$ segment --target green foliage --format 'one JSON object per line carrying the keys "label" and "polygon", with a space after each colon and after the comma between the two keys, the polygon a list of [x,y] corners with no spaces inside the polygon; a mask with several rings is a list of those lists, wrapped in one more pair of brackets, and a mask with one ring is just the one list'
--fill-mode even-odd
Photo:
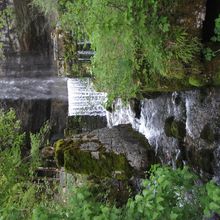
{"label": "green foliage", "polygon": [[40,152],[40,148],[42,148],[44,144],[45,146],[49,143],[45,143],[45,141],[49,141],[46,138],[47,135],[50,129],[49,122],[47,121],[41,128],[39,132],[35,134],[34,133],[30,133],[31,145],[31,152],[30,152],[32,164],[32,168],[33,170],[41,164]]}
{"label": "green foliage", "polygon": [[211,59],[215,57],[215,52],[210,48],[208,47],[203,49],[203,54],[205,58],[205,60],[209,61],[213,60]]}
{"label": "green foliage", "polygon": [[16,118],[15,112],[11,109],[10,111],[6,112],[0,111],[0,137],[1,141],[0,158],[0,215],[1,219],[25,219],[31,211],[32,207],[35,202],[34,197],[35,192],[35,188],[31,183],[30,185],[30,180],[27,176],[28,170],[26,164],[23,163],[21,156],[21,151],[20,147],[22,146],[24,134],[21,133],[20,128],[20,122]]}
{"label": "green foliage", "polygon": [[79,0],[77,1],[65,1],[62,5],[64,9],[61,18],[61,22],[64,29],[73,33],[76,38],[80,39],[85,38],[90,40],[96,53],[92,63],[92,67],[97,89],[107,92],[111,101],[119,96],[125,100],[134,97],[145,87],[153,86],[159,77],[174,78],[182,78],[185,73],[184,68],[191,63],[200,50],[200,46],[198,39],[192,38],[183,30],[170,24],[168,15],[171,8],[175,8],[176,1],[167,1],[159,0],[155,1],[133,0],[121,0],[85,1]]}
{"label": "green foliage", "polygon": [[[214,35],[211,39],[212,42],[220,42],[220,14],[219,16],[216,20],[215,18],[215,22]],[[205,60],[210,61],[216,56],[216,54],[220,52],[220,50],[219,49],[214,51],[215,50],[213,50],[209,47],[207,47],[203,49],[203,54],[205,58]]]}
{"label": "green foliage", "polygon": [[220,14],[219,16],[216,20],[215,18],[215,24],[214,33],[215,35],[210,39],[215,42],[220,42]]}
{"label": "green foliage", "polygon": [[[29,219],[30,220],[33,208],[43,199],[47,198],[47,190],[45,190],[44,196],[41,196],[41,187],[33,182],[34,176],[34,170],[33,170],[36,158],[32,160],[26,160],[30,157],[23,158],[21,153],[24,142],[24,135],[21,131],[20,122],[16,118],[15,111],[11,109],[7,113],[0,109],[0,140],[1,140],[0,157],[0,220],[6,220]],[[34,135],[34,134],[31,135],[32,145],[32,157],[36,157],[39,156],[37,147],[39,143],[40,138],[47,128],[45,125],[41,130],[39,134]]]}
{"label": "green foliage", "polygon": [[203,198],[203,202],[205,203],[205,208],[204,213],[208,216],[210,216],[213,212],[218,213],[220,213],[220,187],[218,187],[215,183],[211,181],[212,182],[207,183],[206,187],[207,193],[207,197]]}
{"label": "green foliage", "polygon": [[156,220],[161,219],[166,220],[183,220],[187,219],[194,220],[200,220],[212,215],[214,212],[220,214],[220,193],[220,188],[212,182],[210,182],[202,186],[195,183],[198,177],[186,168],[174,170],[169,167],[164,167],[154,166],[151,170],[149,179],[145,179],[143,182],[143,190],[133,199],[131,198],[125,206],[119,208],[103,203],[98,202],[95,195],[88,189],[88,186],[74,187],[66,194],[65,202],[55,203],[50,207],[42,205],[35,208],[33,212],[33,220],[41,219],[72,219],[70,220],[97,219],[109,220],[112,219],[127,219],[136,220],[143,219]]}
{"label": "green foliage", "polygon": [[7,112],[4,112],[1,108],[0,110],[0,150],[3,150],[10,147],[19,147],[21,146],[23,142],[24,136],[25,135],[20,132],[20,121],[17,120],[16,117],[15,111],[13,110],[12,109]]}
{"label": "green foliage", "polygon": [[144,188],[141,194],[136,196],[134,200],[129,200],[127,207],[126,219],[149,219],[154,220],[161,219],[167,220],[174,219],[202,219],[203,214],[199,199],[200,195],[200,187],[194,185],[194,181],[196,180],[196,176],[189,172],[188,168],[173,170],[167,167],[163,168],[159,167],[153,167],[151,171],[151,175],[149,179],[144,180],[143,184]]}
{"label": "green foliage", "polygon": [[67,194],[65,199],[65,203],[61,203],[63,202],[53,204],[50,208],[43,205],[36,207],[33,212],[32,220],[38,220],[40,216],[42,219],[49,220],[49,219],[54,220],[58,219],[75,220],[94,219],[98,220],[113,219],[119,219],[120,210],[114,207],[111,207],[101,203],[97,202],[93,194],[89,191],[87,186],[83,186],[79,187],[72,187],[72,190]]}

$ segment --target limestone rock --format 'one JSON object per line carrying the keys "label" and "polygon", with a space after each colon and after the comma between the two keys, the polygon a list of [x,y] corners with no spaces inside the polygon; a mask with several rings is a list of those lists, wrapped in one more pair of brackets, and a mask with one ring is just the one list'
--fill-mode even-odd
{"label": "limestone rock", "polygon": [[141,173],[149,169],[151,165],[158,162],[154,152],[143,135],[133,130],[130,125],[122,125],[112,128],[105,128],[92,131],[92,132],[76,135],[71,138],[60,140],[55,143],[55,156],[59,166],[64,166],[67,171],[81,173],[103,177],[115,177],[119,179],[129,178],[133,175]]}

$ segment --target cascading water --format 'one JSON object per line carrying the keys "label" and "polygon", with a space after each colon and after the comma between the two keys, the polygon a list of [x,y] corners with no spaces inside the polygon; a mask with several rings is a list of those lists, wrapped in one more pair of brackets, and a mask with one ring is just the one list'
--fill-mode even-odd
{"label": "cascading water", "polygon": [[[154,148],[160,157],[162,162],[166,163],[170,163],[175,167],[178,161],[182,163],[190,164],[207,172],[219,176],[220,174],[220,141],[217,134],[220,132],[220,97],[218,89],[206,89],[204,90],[199,90],[183,92],[178,92],[163,94],[155,98],[149,99],[145,99],[141,101],[141,114],[140,118],[136,118],[131,104],[125,108],[122,104],[121,100],[117,100],[115,104],[115,109],[112,113],[108,112],[107,114],[108,124],[110,127],[120,124],[125,124],[130,123],[134,129],[145,135],[149,142]],[[172,118],[179,121],[185,125],[185,136],[181,139],[167,135],[166,130],[166,120]]]}
{"label": "cascading water", "polygon": [[95,91],[92,86],[91,80],[88,78],[69,78],[67,82],[68,92],[68,103],[69,107],[68,114],[69,116],[84,115],[93,115],[104,116],[106,115],[106,111],[103,106],[103,102],[104,103],[106,99],[106,95],[105,93],[95,92]]}
{"label": "cascading water", "polygon": [[126,124],[130,123],[134,129],[145,135],[148,140],[149,144],[155,147],[156,152],[163,150],[165,158],[161,158],[164,163],[171,162],[175,168],[175,162],[179,154],[178,141],[174,138],[165,136],[164,125],[164,121],[169,117],[174,116],[179,119],[184,112],[184,109],[180,106],[175,106],[174,108],[173,100],[172,96],[165,94],[155,99],[146,99],[142,100],[141,105],[141,115],[140,119],[135,118],[135,113],[132,109],[130,105],[126,107],[122,105],[121,99],[115,103],[116,110],[112,113],[107,112],[108,125],[111,127],[120,124]]}
{"label": "cascading water", "polygon": [[41,99],[56,99],[65,100],[67,99],[66,86],[66,79],[64,78],[53,77],[47,78],[23,78],[25,77],[17,78],[12,78],[6,77],[0,79],[0,99],[12,99],[10,100],[17,99],[24,99],[28,100]]}
{"label": "cascading water", "polygon": [[67,100],[67,93],[66,78],[56,77],[56,70],[50,62],[50,58],[34,54],[11,54],[2,65],[0,76],[0,99],[8,99],[12,100],[21,99],[31,100],[38,99],[52,99]]}

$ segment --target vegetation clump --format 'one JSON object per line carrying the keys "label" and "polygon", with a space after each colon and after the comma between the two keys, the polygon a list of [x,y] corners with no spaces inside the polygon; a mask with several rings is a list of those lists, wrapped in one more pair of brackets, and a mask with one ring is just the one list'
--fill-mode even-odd
{"label": "vegetation clump", "polygon": [[101,203],[93,193],[87,186],[73,187],[66,196],[66,204],[55,203],[54,206],[48,207],[41,205],[34,209],[32,219],[37,220],[42,216],[46,219],[104,219],[108,220],[113,219],[121,220],[126,219],[147,219],[156,220],[160,219],[169,220],[173,219],[178,220],[190,219],[199,220],[214,215],[218,215],[220,212],[220,200],[219,198],[220,188],[212,181],[204,185],[196,184],[197,176],[191,172],[190,172],[188,168],[174,170],[169,167],[165,167],[153,166],[150,172],[148,179],[143,180],[141,192],[137,194],[134,198],[130,198],[124,206],[120,207],[116,207],[107,203]]}
{"label": "vegetation clump", "polygon": [[[164,91],[169,90],[170,82],[175,82],[179,89],[189,87],[188,76],[190,72],[199,76],[200,78],[201,70],[199,61],[200,57],[201,44],[199,39],[192,35],[175,23],[170,15],[170,10],[174,15],[179,5],[182,1],[164,0],[149,1],[143,0],[123,0],[85,1],[79,0],[75,1],[63,0],[55,1],[59,15],[58,19],[61,24],[62,29],[77,41],[89,41],[96,55],[92,58],[91,69],[92,75],[97,89],[108,93],[110,101],[118,97],[127,100],[138,96],[142,93],[148,91]],[[34,0],[35,4],[48,14],[48,9],[40,3],[43,0]],[[68,60],[75,60],[74,56],[70,50],[71,46],[66,49]]]}
{"label": "vegetation clump", "polygon": [[206,82],[203,80],[206,80],[196,75],[193,75],[189,77],[189,84],[196,87],[201,87],[206,85]]}
{"label": "vegetation clump", "polygon": [[71,142],[68,144],[62,142],[64,141],[60,140],[55,144],[55,153],[56,159],[59,165],[60,166],[64,166],[67,171],[73,173],[78,173],[90,175],[93,175],[104,178],[109,178],[113,177],[117,179],[130,179],[133,170],[125,156],[125,155],[121,154],[117,154],[112,152],[107,152],[101,149],[102,147],[98,145],[98,151],[91,152],[89,151],[80,149],[79,146],[83,143],[78,142],[74,143]]}
{"label": "vegetation clump", "polygon": [[[74,186],[72,183],[66,186],[66,193],[55,189],[51,192],[47,184],[43,190],[41,186],[34,181],[34,175],[30,158],[22,158],[21,152],[21,141],[20,145],[13,145],[5,147],[0,150],[0,214],[1,219],[30,219],[34,220],[77,219],[121,219],[150,219],[154,220],[163,219],[167,220],[174,219],[178,220],[189,219],[193,219],[198,220],[220,214],[220,188],[212,180],[206,184],[198,184],[198,177],[187,168],[173,170],[172,168],[168,167],[153,166],[148,173],[146,178],[142,182],[142,186],[139,193],[134,197],[129,199],[126,204],[116,208],[114,205],[109,203],[104,192],[101,193],[94,189],[92,185],[88,183],[80,186]],[[0,138],[4,137],[7,132],[14,133],[14,128],[11,122],[16,122],[15,114],[12,110],[8,112],[0,115],[0,119],[5,122],[6,130],[0,130]],[[22,140],[23,134],[18,130],[15,134],[15,140]],[[55,196],[57,194],[63,196]]]}

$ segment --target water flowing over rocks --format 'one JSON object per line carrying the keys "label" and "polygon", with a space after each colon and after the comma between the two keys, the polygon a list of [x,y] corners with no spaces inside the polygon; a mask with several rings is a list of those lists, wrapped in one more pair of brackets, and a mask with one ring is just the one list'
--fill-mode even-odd
{"label": "water flowing over rocks", "polygon": [[100,116],[104,116],[106,115],[106,111],[103,106],[104,101],[105,102],[106,98],[106,94],[102,92],[96,92],[94,89],[90,78],[69,78],[67,82],[68,94],[68,99],[69,107],[68,114],[69,116],[80,115]]}
{"label": "water flowing over rocks", "polygon": [[184,164],[192,166],[195,170],[205,177],[219,177],[220,173],[220,120],[220,93],[218,88],[209,88],[200,90],[162,94],[157,97],[145,99],[141,101],[141,114],[140,118],[135,117],[135,113],[131,105],[127,107],[123,106],[120,100],[116,101],[114,109],[115,109],[112,113],[108,112],[108,125],[111,127],[119,124],[130,123],[134,129],[145,135],[148,141],[164,164],[171,164],[175,167],[180,166]]}

